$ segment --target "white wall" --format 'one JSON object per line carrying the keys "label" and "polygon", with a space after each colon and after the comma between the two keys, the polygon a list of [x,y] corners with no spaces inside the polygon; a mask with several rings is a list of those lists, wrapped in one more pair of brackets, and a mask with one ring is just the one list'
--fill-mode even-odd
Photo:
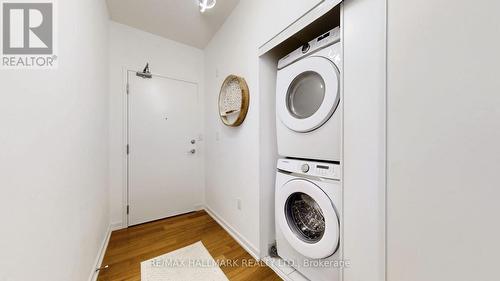
{"label": "white wall", "polygon": [[[124,122],[125,86],[125,69],[136,70],[142,70],[147,62],[150,62],[151,71],[156,74],[199,83],[199,88],[203,89],[204,69],[203,65],[204,57],[202,50],[173,41],[111,21],[109,21],[109,28],[110,43],[109,48],[110,102],[110,149],[109,153],[110,161],[109,169],[110,173],[110,204],[111,222],[113,226],[118,227],[124,226],[125,221],[124,207],[126,200],[124,192],[125,176],[125,147],[124,136],[126,127]],[[203,162],[203,143],[198,148]],[[200,90],[200,98],[203,105],[204,92]],[[200,194],[203,194],[201,186]]]}
{"label": "white wall", "polygon": [[100,0],[72,1],[58,1],[59,43],[59,68],[55,70],[0,70],[0,219],[2,223],[0,234],[0,280],[16,281],[35,280],[80,281],[87,280],[92,271],[99,249],[108,229],[108,175],[107,171],[108,139],[108,115],[107,26],[108,16],[105,2]]}
{"label": "white wall", "polygon": [[[256,2],[243,0],[233,11],[231,15],[209,44],[205,50],[205,57],[206,105],[205,109],[206,169],[206,203],[208,208],[239,233],[253,251],[258,253],[259,237],[259,154],[258,67],[256,19],[258,15],[255,8]],[[235,74],[245,78],[250,90],[250,104],[248,114],[244,123],[239,128],[230,128],[223,125],[218,116],[218,94],[223,80],[230,74]],[[237,198],[242,200],[242,211],[237,209]]]}
{"label": "white wall", "polygon": [[[206,101],[205,116],[206,138],[206,203],[209,209],[237,233],[246,245],[254,254],[259,255],[260,246],[259,219],[260,204],[259,200],[260,178],[260,125],[259,62],[258,48],[321,1],[317,0],[302,1],[298,0],[286,1],[242,0],[211,41],[205,50],[205,61]],[[245,77],[250,89],[250,108],[246,121],[238,128],[227,128],[219,121],[217,106],[218,94],[223,80],[229,73]],[[237,198],[242,200],[242,210],[237,210]]]}
{"label": "white wall", "polygon": [[449,0],[401,1],[389,1],[388,20],[388,239],[388,281],[455,280],[498,280],[498,254],[500,250],[500,226],[498,222],[500,190],[499,178],[500,164],[500,70],[500,27],[498,15],[500,1],[455,1]]}
{"label": "white wall", "polygon": [[386,0],[345,0],[343,9],[344,73],[344,102],[343,147],[344,235],[344,257],[352,265],[344,270],[344,281],[385,281],[385,169],[386,119],[385,115],[386,87]]}
{"label": "white wall", "polygon": [[273,38],[308,12],[321,2],[334,2],[337,0],[275,0],[269,1],[252,1],[255,2],[261,2],[252,4],[253,9],[258,9],[258,22],[254,22],[253,27],[259,27],[258,37],[256,42],[259,47],[261,46]]}

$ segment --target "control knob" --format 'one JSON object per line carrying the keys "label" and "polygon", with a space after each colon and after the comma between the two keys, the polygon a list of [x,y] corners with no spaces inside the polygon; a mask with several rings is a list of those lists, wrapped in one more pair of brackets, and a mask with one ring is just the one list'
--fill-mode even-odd
{"label": "control knob", "polygon": [[311,44],[307,43],[303,45],[302,48],[302,53],[304,53],[304,54],[308,52],[310,49],[310,45]]}
{"label": "control knob", "polygon": [[301,167],[302,172],[306,173],[310,170],[310,166],[307,164],[303,164]]}

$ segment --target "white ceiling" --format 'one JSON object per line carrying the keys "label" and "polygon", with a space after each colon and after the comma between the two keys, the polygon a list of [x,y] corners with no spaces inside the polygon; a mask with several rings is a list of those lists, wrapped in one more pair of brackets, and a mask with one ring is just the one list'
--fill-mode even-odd
{"label": "white ceiling", "polygon": [[202,49],[206,46],[212,37],[230,14],[234,7],[238,4],[239,0],[218,0],[216,5],[213,9],[208,10],[204,13],[199,13],[198,0],[107,0],[108,5],[112,20],[173,40],[193,46]]}

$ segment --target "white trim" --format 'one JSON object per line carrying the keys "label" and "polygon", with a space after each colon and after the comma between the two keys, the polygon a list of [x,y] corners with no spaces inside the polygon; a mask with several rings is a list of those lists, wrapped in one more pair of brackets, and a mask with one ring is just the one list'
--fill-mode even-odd
{"label": "white trim", "polygon": [[267,261],[270,259],[266,257],[266,258],[263,259],[266,260],[266,261],[266,265],[278,275],[282,280],[287,281],[293,281],[276,266],[272,261],[268,262]]}
{"label": "white trim", "polygon": [[[344,142],[343,148],[344,166],[343,172],[344,186],[343,239],[344,258],[349,258],[352,264],[365,264],[363,268],[352,267],[343,269],[343,279],[348,280],[366,280],[381,281],[387,279],[386,266],[386,209],[387,123],[387,0],[376,0],[372,1],[344,1],[341,19],[344,63],[350,63],[350,68],[344,70],[344,96],[344,122],[356,122],[356,130],[344,125],[343,137],[355,143]],[[356,84],[356,80],[368,80],[363,84]],[[349,98],[351,93],[358,93],[355,99]],[[360,132],[363,132],[363,141],[359,140]],[[359,118],[358,111],[363,113],[363,118]],[[367,49],[371,49],[370,54],[365,56]],[[370,61],[363,60],[369,55]],[[370,233],[370,237],[366,239],[366,233]],[[353,21],[358,24],[353,28]],[[343,36],[348,32],[350,36]],[[355,32],[362,29],[361,33]],[[356,190],[351,189],[355,186]]]}
{"label": "white trim", "polygon": [[[264,261],[266,265],[276,273],[282,280],[287,281],[300,281],[309,280],[307,278],[294,268],[288,265],[278,264],[274,263],[277,261],[280,261],[280,263],[286,263],[280,258],[273,258],[269,256],[263,258]],[[286,272],[282,270],[286,268]]]}
{"label": "white trim", "polygon": [[[341,106],[341,138],[340,142],[341,144],[340,161],[342,169],[341,170],[341,179],[340,183],[342,192],[342,197],[340,216],[341,223],[340,226],[340,248],[342,249],[340,252],[340,259],[345,261],[344,244],[344,227],[345,217],[344,206],[345,202],[344,197],[344,168],[344,141],[344,116],[345,112],[344,107],[344,102],[342,102],[338,105]],[[340,8],[340,33],[342,70],[341,69],[340,76],[339,87],[340,97],[341,101],[344,101],[344,62],[344,2],[342,2]],[[341,276],[341,280],[344,280],[344,272],[343,268],[340,272]]]}
{"label": "white trim", "polygon": [[129,224],[130,227],[139,225],[166,219],[178,216],[187,214],[198,211],[200,210],[198,208],[199,204],[195,204],[193,207],[181,210],[178,210],[167,213],[160,217],[151,218],[146,221],[139,221],[132,224]]}
{"label": "white trim", "polygon": [[240,246],[244,248],[255,260],[260,261],[260,252],[242,235],[233,227],[213,211],[210,207],[206,206],[205,205],[204,209],[217,223],[229,233],[232,238],[236,240]]}
{"label": "white trim", "polygon": [[128,200],[128,163],[127,150],[126,150],[128,142],[128,120],[127,122],[128,114],[128,95],[127,91],[129,86],[128,75],[128,67],[122,66],[122,75],[123,79],[122,88],[122,95],[121,93],[122,101],[122,126],[123,130],[122,135],[122,177],[123,175],[122,182],[123,183],[122,190],[122,227],[127,229],[128,225],[128,216],[127,212]]}
{"label": "white trim", "polygon": [[122,229],[124,229],[127,227],[125,226],[124,226],[123,222],[114,222],[116,223],[111,223],[110,228],[111,228],[111,232]]}
{"label": "white trim", "polygon": [[96,271],[97,268],[101,267],[106,250],[113,230],[113,225],[109,225],[107,230],[106,235],[104,239],[101,244],[101,246],[97,255],[95,261],[94,265],[90,274],[89,281],[96,281],[99,274]]}
{"label": "white trim", "polygon": [[342,2],[342,0],[325,0],[320,3],[307,12],[294,22],[288,26],[282,31],[261,46],[259,47],[259,51],[258,55],[261,56],[268,52],[281,43],[316,20],[333,8]]}

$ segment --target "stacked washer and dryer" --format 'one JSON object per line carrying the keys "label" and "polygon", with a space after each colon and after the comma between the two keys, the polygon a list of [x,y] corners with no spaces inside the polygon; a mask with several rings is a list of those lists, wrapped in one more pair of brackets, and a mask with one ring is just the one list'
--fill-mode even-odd
{"label": "stacked washer and dryer", "polygon": [[278,64],[276,97],[278,154],[284,158],[278,159],[275,196],[275,214],[278,255],[293,266],[299,272],[312,281],[341,281],[341,271],[339,267],[342,258],[341,239],[342,198],[340,157],[341,153],[341,111],[340,72],[342,68],[342,59],[340,37],[340,29],[337,27],[306,44],[280,60]]}

